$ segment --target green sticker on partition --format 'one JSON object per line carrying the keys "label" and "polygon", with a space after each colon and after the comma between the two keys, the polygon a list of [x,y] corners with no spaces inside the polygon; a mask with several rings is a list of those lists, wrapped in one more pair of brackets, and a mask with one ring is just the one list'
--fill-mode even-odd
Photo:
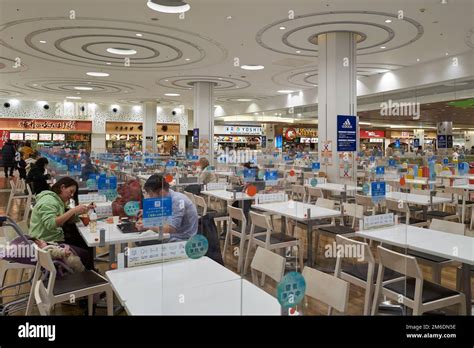
{"label": "green sticker on partition", "polygon": [[316,187],[318,183],[318,180],[316,178],[312,178],[310,181],[310,183],[312,187]]}
{"label": "green sticker on partition", "polygon": [[140,203],[137,201],[128,201],[124,206],[124,211],[126,215],[130,217],[134,216],[138,216],[137,215],[140,209]]}
{"label": "green sticker on partition", "polygon": [[107,199],[107,201],[112,201],[116,199],[117,197],[117,191],[115,190],[107,190],[105,193],[105,195]]}
{"label": "green sticker on partition", "polygon": [[284,276],[282,280],[278,283],[277,288],[277,298],[281,306],[286,309],[292,307],[299,304],[304,298],[306,287],[306,283],[304,278],[301,273],[295,272],[290,272]]}
{"label": "green sticker on partition", "polygon": [[258,179],[263,180],[265,176],[265,172],[261,170],[258,172]]}
{"label": "green sticker on partition", "polygon": [[202,257],[207,253],[209,245],[208,242],[207,238],[202,235],[198,234],[190,238],[187,242],[185,246],[186,255],[190,258],[193,259],[198,259]]}
{"label": "green sticker on partition", "polygon": [[86,184],[87,188],[91,190],[96,189],[97,189],[97,181],[94,179],[88,179],[86,182]]}

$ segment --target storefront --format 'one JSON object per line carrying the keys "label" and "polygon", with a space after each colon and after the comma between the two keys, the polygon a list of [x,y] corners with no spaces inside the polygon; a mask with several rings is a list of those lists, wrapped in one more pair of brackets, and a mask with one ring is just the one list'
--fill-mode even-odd
{"label": "storefront", "polygon": [[122,122],[106,122],[106,147],[108,152],[119,153],[129,151],[135,152],[136,151],[141,151],[142,146],[143,134],[143,127],[142,123]]}
{"label": "storefront", "polygon": [[295,128],[291,127],[276,127],[276,136],[282,135],[282,145],[283,151],[285,151],[292,147],[302,150],[309,151],[316,151],[318,148],[318,131],[316,128],[302,127]]}
{"label": "storefront", "polygon": [[396,146],[399,142],[401,148],[406,152],[411,152],[416,151],[417,146],[422,146],[424,150],[434,150],[436,145],[436,131],[418,130],[416,129],[412,131],[386,131],[386,138],[385,148],[392,144],[392,146]]}
{"label": "storefront", "polygon": [[91,139],[92,123],[88,121],[49,120],[15,119],[0,119],[0,129],[9,131],[9,137],[16,142],[30,142],[33,149],[44,147],[49,147],[58,146],[75,150],[83,148],[87,151],[90,151],[91,145]]}
{"label": "storefront", "polygon": [[180,124],[169,124],[157,123],[157,149],[158,153],[163,154],[169,154],[174,144],[178,149],[179,147]]}
{"label": "storefront", "polygon": [[228,126],[215,126],[214,133],[214,149],[221,149],[229,148],[236,149],[249,149],[254,150],[261,149],[264,139],[262,127],[256,126],[238,126],[230,125]]}
{"label": "storefront", "polygon": [[364,146],[368,150],[373,150],[374,148],[378,148],[383,151],[385,148],[385,132],[381,130],[360,130],[360,141],[361,147]]}

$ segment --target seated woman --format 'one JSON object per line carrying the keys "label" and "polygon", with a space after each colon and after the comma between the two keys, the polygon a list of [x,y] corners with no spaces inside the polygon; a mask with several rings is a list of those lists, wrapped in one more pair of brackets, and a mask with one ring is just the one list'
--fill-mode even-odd
{"label": "seated woman", "polygon": [[42,157],[37,160],[28,173],[27,178],[27,182],[31,184],[32,188],[32,192],[36,195],[46,190],[50,190],[50,187],[47,181],[52,177],[46,173],[46,168],[49,162],[46,158]]}
{"label": "seated woman", "polygon": [[[37,195],[36,200],[36,204],[33,210],[30,225],[30,236],[47,242],[63,242],[87,250],[88,248],[86,244],[80,235],[75,224],[78,216],[87,212],[92,206],[78,205],[78,184],[74,179],[67,177],[63,177],[54,184],[50,190],[46,190]],[[85,267],[89,269],[93,268],[92,250],[89,249],[90,256]],[[68,204],[72,198],[77,205],[73,208],[68,209]]]}
{"label": "seated woman", "polygon": [[207,183],[212,183],[217,182],[217,177],[214,172],[210,171],[209,168],[210,163],[209,162],[207,158],[203,157],[199,159],[199,164],[201,168],[201,173],[199,177],[199,182],[205,185],[209,184]]}

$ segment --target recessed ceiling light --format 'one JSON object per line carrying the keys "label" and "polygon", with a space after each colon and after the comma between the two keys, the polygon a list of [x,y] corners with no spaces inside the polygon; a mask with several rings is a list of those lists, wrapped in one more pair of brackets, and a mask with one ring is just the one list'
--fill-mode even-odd
{"label": "recessed ceiling light", "polygon": [[299,54],[302,52],[299,50],[297,50],[296,53]]}
{"label": "recessed ceiling light", "polygon": [[93,90],[93,88],[91,87],[81,86],[77,86],[79,87],[74,87],[75,90],[79,90],[86,91]]}
{"label": "recessed ceiling light", "polygon": [[190,61],[190,59],[188,58],[184,59],[187,61]]}
{"label": "recessed ceiling light", "polygon": [[386,18],[385,23],[392,23],[392,20],[391,19],[387,19]]}
{"label": "recessed ceiling light", "polygon": [[171,97],[177,97],[181,95],[177,93],[176,93],[166,93],[163,95]]}
{"label": "recessed ceiling light", "polygon": [[260,70],[264,69],[264,66],[262,65],[243,65],[242,64],[241,69],[246,70]]}
{"label": "recessed ceiling light", "polygon": [[32,84],[33,87],[37,87],[39,85],[37,84]]}
{"label": "recessed ceiling light", "polygon": [[118,55],[134,55],[138,52],[137,51],[132,49],[114,48],[107,48],[107,52]]}
{"label": "recessed ceiling light", "polygon": [[80,92],[75,93],[78,95],[80,95]]}
{"label": "recessed ceiling light", "polygon": [[419,60],[421,59],[417,58],[417,62],[421,61]]}
{"label": "recessed ceiling light", "polygon": [[450,53],[446,52],[445,55],[448,56],[449,54]]}
{"label": "recessed ceiling light", "polygon": [[282,30],[286,30],[286,27],[284,26],[280,26],[279,29]]}
{"label": "recessed ceiling light", "polygon": [[111,75],[109,73],[101,72],[87,72],[86,74],[90,76],[99,77],[107,77]]}
{"label": "recessed ceiling light", "polygon": [[297,116],[300,117],[303,115],[300,113],[298,113]]}
{"label": "recessed ceiling light", "polygon": [[168,82],[170,80],[166,79],[165,82]]}
{"label": "recessed ceiling light", "polygon": [[47,41],[43,40],[38,41],[43,44],[47,43]]}
{"label": "recessed ceiling light", "polygon": [[77,100],[82,99],[81,97],[71,96],[67,96],[66,99],[73,99]]}
{"label": "recessed ceiling light", "polygon": [[230,20],[234,17],[231,16],[227,16],[226,19]]}
{"label": "recessed ceiling light", "polygon": [[105,64],[110,65],[113,63],[108,62]]}
{"label": "recessed ceiling light", "polygon": [[386,49],[386,46],[382,46],[379,48],[383,49]]}
{"label": "recessed ceiling light", "polygon": [[219,78],[217,79],[222,80],[224,78]]}
{"label": "recessed ceiling light", "polygon": [[139,33],[134,34],[138,37],[143,37],[143,34]]}
{"label": "recessed ceiling light", "polygon": [[237,101],[242,102],[249,102],[253,100],[254,99],[250,99],[242,98],[241,99],[237,99]]}
{"label": "recessed ceiling light", "polygon": [[305,76],[309,76],[309,73],[305,73]]}
{"label": "recessed ceiling light", "polygon": [[295,92],[292,90],[278,90],[278,93],[286,94],[290,94]]}
{"label": "recessed ceiling light", "polygon": [[190,9],[190,5],[183,1],[177,0],[176,0],[172,2],[168,0],[148,0],[147,5],[149,8],[155,11],[165,13],[182,13],[186,12]]}

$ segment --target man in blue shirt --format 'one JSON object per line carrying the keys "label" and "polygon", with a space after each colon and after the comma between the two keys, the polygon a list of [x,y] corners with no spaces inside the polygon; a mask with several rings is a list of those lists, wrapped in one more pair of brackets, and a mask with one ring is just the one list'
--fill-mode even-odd
{"label": "man in blue shirt", "polygon": [[[169,188],[169,184],[162,175],[154,174],[147,180],[144,186],[145,198],[154,198],[171,197],[172,201],[172,207],[173,213],[168,225],[165,224],[162,231],[170,234],[170,242],[187,240],[198,232],[198,216],[196,207],[189,199],[186,195],[174,191]],[[136,223],[137,229],[144,230],[149,229],[158,231],[158,228],[144,228],[141,221]]]}

